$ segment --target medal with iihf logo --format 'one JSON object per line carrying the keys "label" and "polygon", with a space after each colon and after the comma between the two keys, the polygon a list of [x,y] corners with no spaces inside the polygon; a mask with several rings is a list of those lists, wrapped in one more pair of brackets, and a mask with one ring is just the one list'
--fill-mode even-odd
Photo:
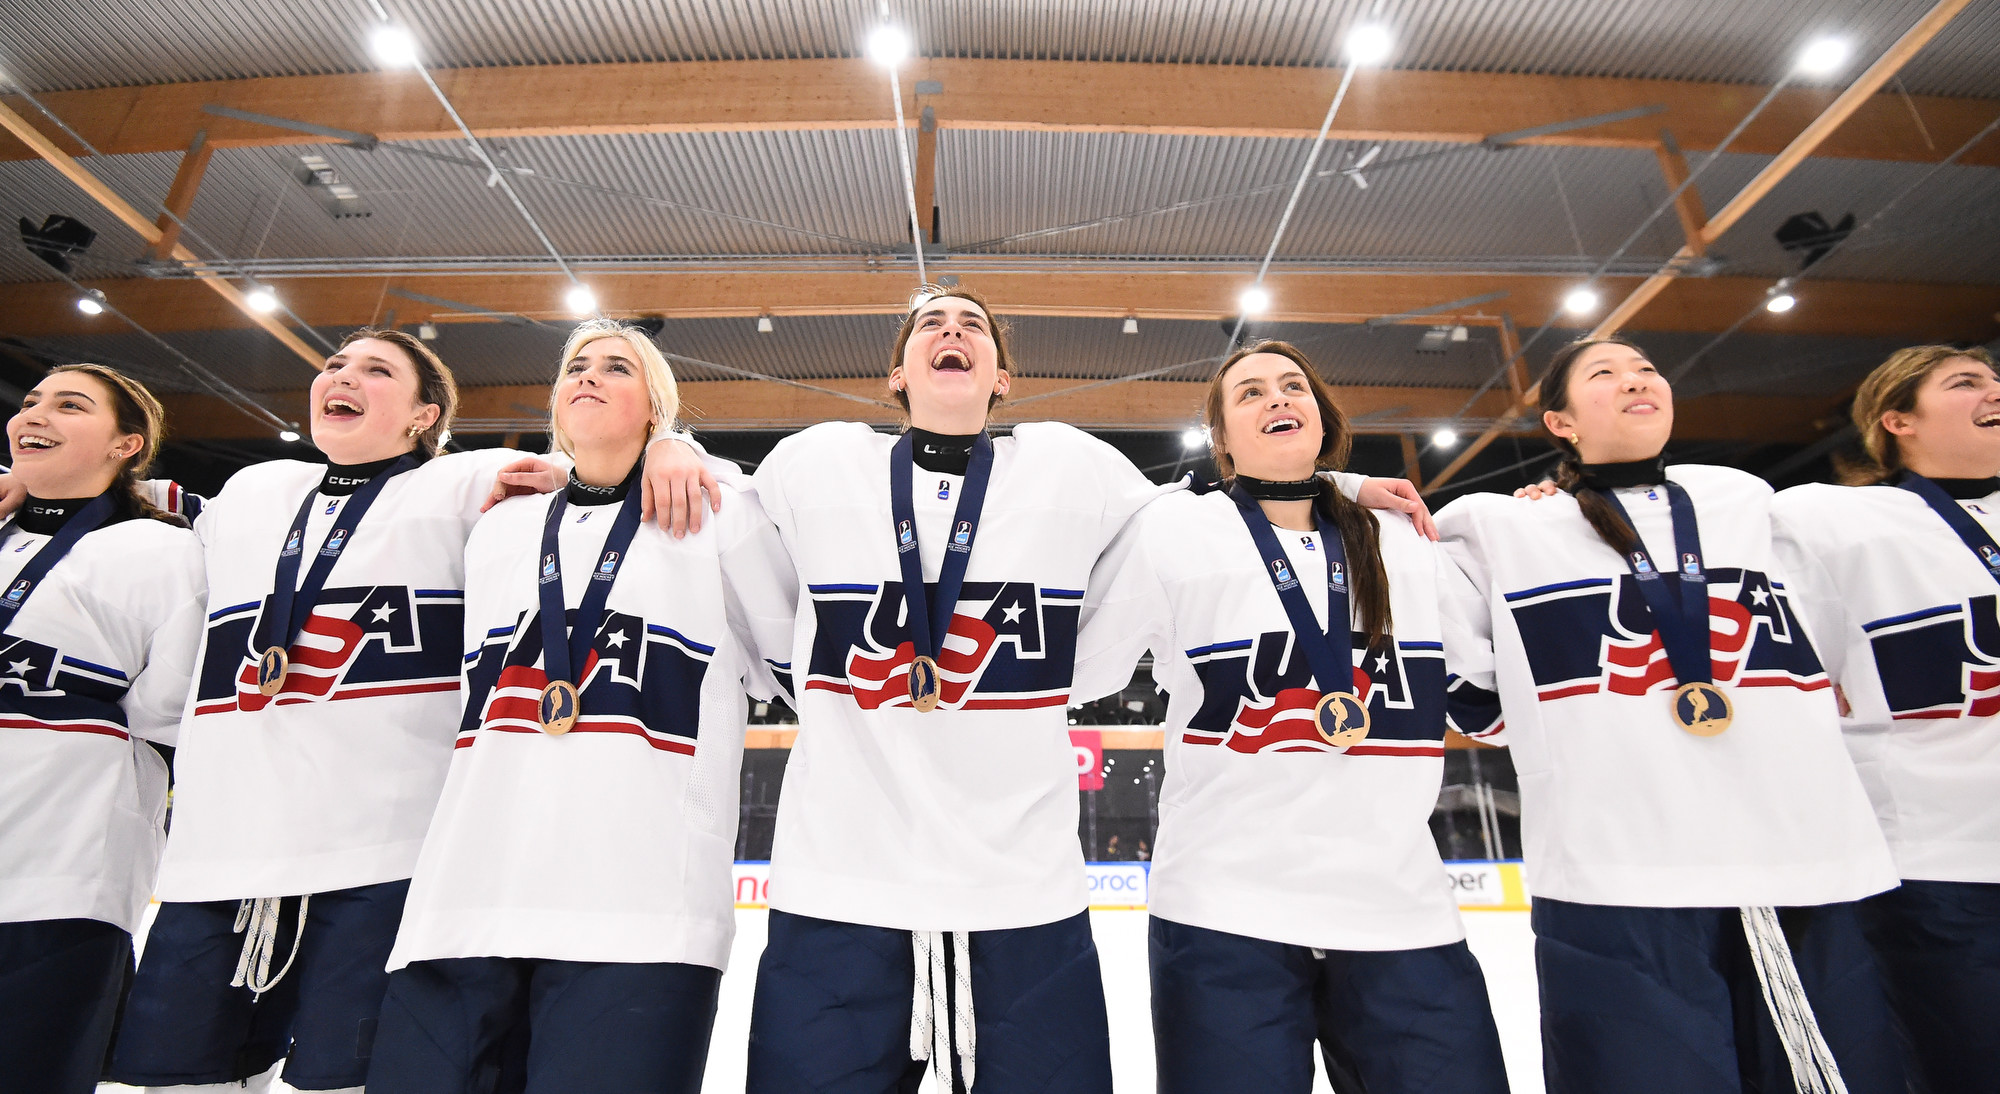
{"label": "medal with iihf logo", "polygon": [[1371,714],[1364,700],[1355,693],[1351,603],[1343,538],[1314,506],[1314,522],[1324,546],[1328,569],[1326,610],[1327,626],[1322,629],[1267,516],[1249,492],[1238,482],[1230,492],[1285,611],[1299,649],[1303,651],[1321,695],[1314,711],[1315,726],[1325,743],[1342,754],[1368,738]]}
{"label": "medal with iihf logo", "polygon": [[355,529],[390,480],[418,465],[414,456],[406,455],[360,486],[342,508],[302,582],[299,578],[305,531],[319,491],[309,492],[290,525],[275,568],[272,594],[254,629],[250,650],[256,655],[256,688],[263,696],[275,696],[284,689],[289,669],[289,649],[311,615],[334,566],[354,537]]}
{"label": "medal with iihf logo", "polygon": [[581,713],[581,690],[611,589],[641,522],[642,492],[636,483],[643,464],[635,466],[625,484],[625,496],[611,525],[573,620],[569,620],[561,570],[560,533],[568,502],[568,490],[557,490],[545,517],[537,579],[538,614],[546,682],[538,701],[538,720],[543,731],[552,736],[565,734],[574,727]]}
{"label": "medal with iihf logo", "polygon": [[[1708,591],[1695,511],[1690,497],[1681,485],[1668,479],[1662,484],[1667,494],[1679,566],[1664,571],[1652,561],[1641,540],[1625,559],[1651,615],[1678,684],[1670,700],[1670,714],[1678,727],[1695,736],[1712,737],[1727,731],[1733,720],[1733,704],[1728,692],[1714,683]],[[1636,526],[1613,492],[1599,491],[1600,495],[1636,533]],[[1676,574],[1679,589],[1670,591],[1664,573]]]}
{"label": "medal with iihf logo", "polygon": [[983,432],[974,438],[963,485],[955,508],[934,598],[925,586],[914,511],[914,440],[907,432],[896,441],[890,455],[890,497],[905,610],[911,634],[912,660],[906,677],[911,706],[920,713],[935,710],[942,699],[942,681],[938,661],[959,598],[976,535],[994,459],[993,443]]}
{"label": "medal with iihf logo", "polygon": [[81,538],[105,523],[114,511],[113,495],[107,492],[92,499],[66,521],[63,525],[20,570],[0,601],[0,632],[10,627],[20,611],[56,564],[64,558]]}

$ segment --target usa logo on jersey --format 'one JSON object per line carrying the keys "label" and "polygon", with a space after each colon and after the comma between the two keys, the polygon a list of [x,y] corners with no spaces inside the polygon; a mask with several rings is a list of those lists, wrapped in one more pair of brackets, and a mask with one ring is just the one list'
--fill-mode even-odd
{"label": "usa logo on jersey", "polygon": [[[1629,574],[1614,578],[1590,578],[1506,593],[1505,600],[1520,634],[1539,698],[1544,701],[1601,692],[1635,696],[1674,687],[1677,682],[1636,579]],[[1707,573],[1712,671],[1715,683],[1736,687],[1779,686],[1816,690],[1830,686],[1819,660],[1800,627],[1781,587],[1759,571],[1716,567]],[[1665,579],[1678,582],[1680,575],[1668,573]]]}
{"label": "usa logo on jersey", "polygon": [[125,715],[119,703],[130,686],[126,674],[118,669],[63,654],[57,648],[0,632],[0,729],[35,729],[128,738]]}
{"label": "usa logo on jersey", "polygon": [[263,651],[249,648],[258,619],[270,601],[241,604],[210,613],[206,651],[197,685],[195,715],[262,710],[265,706],[457,690],[463,622],[463,593],[458,590],[412,590],[401,585],[327,589],[288,652],[290,662],[282,691],[267,697],[257,689],[257,662]]}
{"label": "usa logo on jersey", "polygon": [[[1059,707],[1067,704],[1075,656],[1075,641],[1083,591],[1041,588],[1030,582],[966,581],[937,660],[940,679],[940,708],[973,710]],[[903,584],[895,582],[809,586],[817,626],[804,689],[851,695],[862,709],[910,705],[906,674],[916,655],[903,603]]]}
{"label": "usa logo on jersey", "polygon": [[[1188,744],[1222,746],[1239,753],[1278,752],[1337,752],[1319,733],[1312,715],[1321,698],[1304,652],[1288,629],[1185,651],[1203,687],[1202,704],[1191,718],[1183,739]],[[1366,742],[1345,750],[1347,755],[1397,755],[1442,756],[1445,670],[1441,643],[1384,641],[1364,649],[1365,636],[1352,635],[1353,648],[1359,652],[1350,690],[1368,707],[1372,722]]]}
{"label": "usa logo on jersey", "polygon": [[[696,752],[702,683],[716,649],[666,626],[650,624],[638,616],[608,611],[578,676],[580,714],[569,734],[614,733],[637,737],[656,749],[691,756]],[[541,734],[540,699],[549,679],[542,666],[540,611],[521,612],[514,625],[489,631],[468,667],[468,697],[456,747],[472,747],[482,731]],[[573,623],[573,609],[566,612],[566,623]]]}
{"label": "usa logo on jersey", "polygon": [[1892,717],[1899,719],[1979,718],[2000,714],[2000,598],[1983,594],[1960,604],[1939,606],[1863,624]]}

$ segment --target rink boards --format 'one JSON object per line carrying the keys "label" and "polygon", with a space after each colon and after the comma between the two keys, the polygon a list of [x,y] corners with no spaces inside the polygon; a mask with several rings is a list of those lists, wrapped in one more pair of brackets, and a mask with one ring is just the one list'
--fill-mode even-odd
{"label": "rink boards", "polygon": [[[1487,861],[1468,860],[1445,862],[1446,873],[1462,910],[1525,911],[1530,905],[1520,860]],[[1103,862],[1086,864],[1092,910],[1144,910],[1148,903],[1149,864],[1144,862]],[[763,861],[739,861],[734,868],[735,900],[738,909],[761,909],[767,907],[770,863]]]}

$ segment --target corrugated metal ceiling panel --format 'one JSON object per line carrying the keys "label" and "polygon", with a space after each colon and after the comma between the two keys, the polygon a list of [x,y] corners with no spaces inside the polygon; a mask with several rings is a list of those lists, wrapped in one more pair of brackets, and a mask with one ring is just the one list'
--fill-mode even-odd
{"label": "corrugated metal ceiling panel", "polygon": [[[1639,6],[1617,0],[1403,0],[1382,13],[1402,38],[1394,63],[1401,67],[1758,82],[1774,79],[1807,36],[1835,31],[1853,37],[1860,57],[1875,56],[1930,6],[1928,0],[1672,0]],[[364,70],[371,67],[363,37],[373,18],[364,5],[214,0],[192,7],[158,0],[10,0],[0,27],[0,59],[37,90]],[[484,0],[389,4],[392,13],[409,20],[434,64],[453,66],[610,61],[853,56],[880,9],[876,0],[549,0],[531,5]],[[1183,0],[1175,2],[959,0],[953,3],[899,5],[924,55],[1299,65],[1322,64],[1335,53],[1338,34],[1373,6],[1358,0]],[[1917,94],[1999,95],[2000,9],[1983,4],[1961,16],[1903,75]]]}

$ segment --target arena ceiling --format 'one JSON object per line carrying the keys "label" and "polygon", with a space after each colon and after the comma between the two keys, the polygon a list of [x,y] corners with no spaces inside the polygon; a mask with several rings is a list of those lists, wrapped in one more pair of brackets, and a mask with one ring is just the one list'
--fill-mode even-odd
{"label": "arena ceiling", "polygon": [[[1545,355],[1663,269],[1672,281],[1622,322],[1680,382],[1688,437],[1813,442],[1856,379],[1893,345],[1994,339],[2000,319],[2000,4],[1758,0],[1411,0],[1407,2],[938,2],[889,5],[916,50],[898,72],[905,126],[897,130],[887,75],[860,55],[882,7],[860,0],[389,2],[442,95],[370,56],[371,3],[4,0],[0,52],[4,104],[30,131],[0,138],[0,215],[79,218],[99,234],[65,281],[13,239],[0,246],[0,348],[22,369],[75,358],[122,363],[170,394],[181,437],[263,439],[300,414],[312,356],[360,323],[429,326],[469,392],[464,434],[535,430],[576,278],[607,314],[656,317],[702,429],[774,430],[837,416],[890,421],[879,384],[896,319],[917,277],[898,135],[913,165],[928,274],[986,288],[1014,327],[1020,368],[1014,417],[1056,416],[1113,430],[1185,425],[1308,160],[1313,163],[1265,280],[1273,305],[1247,332],[1299,341],[1346,393],[1367,431],[1412,437],[1516,421]],[[1395,32],[1387,66],[1358,70],[1322,145],[1314,139],[1342,77],[1341,36],[1367,18]],[[1855,228],[1809,269],[1775,234],[1801,213]],[[1804,43],[1831,34],[1853,50],[1837,74],[1815,80],[1792,71]],[[256,320],[209,283],[270,287],[284,306]],[[1821,116],[1883,57],[1890,73],[1836,125]],[[1560,299],[1598,272],[1597,315],[1567,316]],[[1799,303],[1783,315],[1762,308],[1781,278]],[[102,292],[111,313],[80,315],[78,290]],[[480,138],[468,143],[443,102]]]}

